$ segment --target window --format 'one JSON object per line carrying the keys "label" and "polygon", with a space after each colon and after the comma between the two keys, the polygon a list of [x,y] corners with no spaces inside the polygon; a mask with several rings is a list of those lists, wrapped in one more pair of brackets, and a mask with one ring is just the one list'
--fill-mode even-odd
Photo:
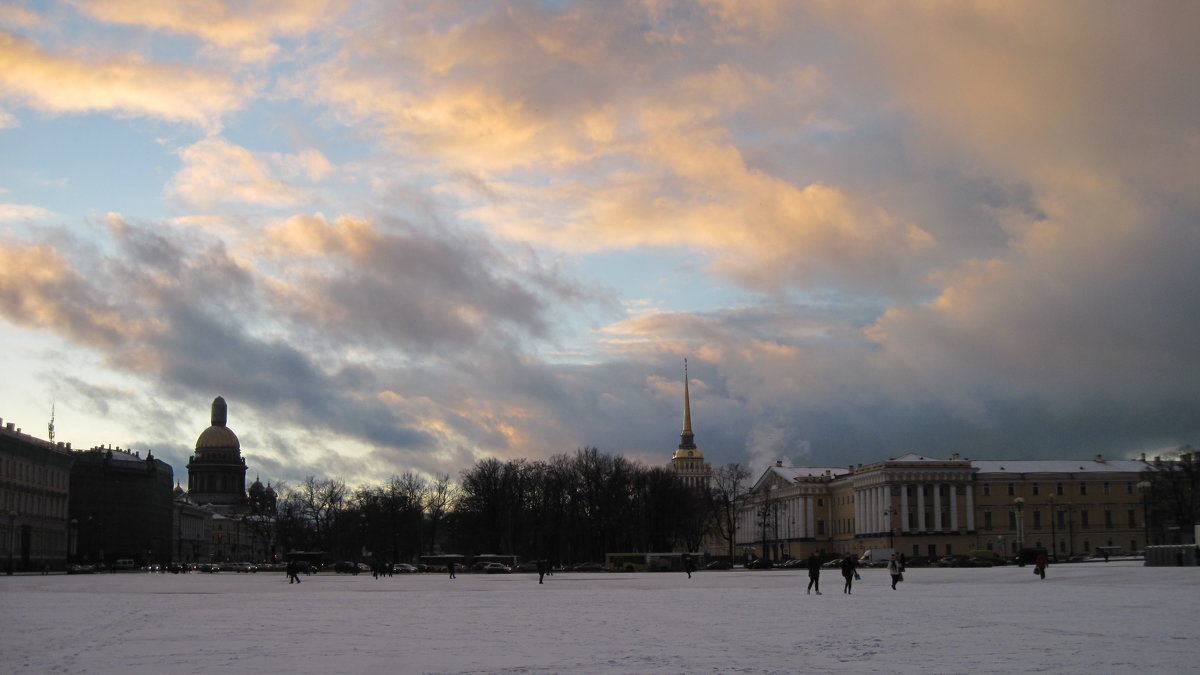
{"label": "window", "polygon": [[1082,496],[1087,496],[1087,485],[1084,481],[1079,484],[1080,492],[1078,493]]}
{"label": "window", "polygon": [[1128,517],[1128,527],[1136,527],[1136,511],[1133,509],[1129,509],[1127,513]]}
{"label": "window", "polygon": [[983,515],[984,516],[983,525],[983,530],[989,530],[993,529],[992,518],[992,512],[986,510]]}
{"label": "window", "polygon": [[1033,513],[1033,525],[1034,529],[1041,529],[1042,525],[1041,511],[1035,510]]}
{"label": "window", "polygon": [[819,507],[823,506],[823,498],[818,498],[817,501],[817,506]]}
{"label": "window", "polygon": [[1131,482],[1127,482],[1126,485],[1126,494],[1131,495],[1134,493],[1134,484]]}
{"label": "window", "polygon": [[1064,495],[1064,487],[1063,483],[1060,482],[1056,484],[1056,494],[1060,496]]}
{"label": "window", "polygon": [[1110,483],[1108,482],[1104,482],[1103,485],[1103,494],[1105,495],[1109,495],[1111,494]]}
{"label": "window", "polygon": [[[1090,527],[1089,518],[1089,512],[1086,510],[1080,510],[1080,523],[1082,529],[1087,529]],[[1085,546],[1085,551],[1089,548]]]}
{"label": "window", "polygon": [[1105,527],[1107,529],[1111,529],[1114,527],[1114,523],[1113,512],[1109,509],[1105,509],[1104,513]]}
{"label": "window", "polygon": [[983,496],[991,496],[990,488],[990,484],[984,483],[982,487]]}
{"label": "window", "polygon": [[817,535],[825,535],[825,525],[824,520],[817,520],[816,524],[817,528]]}
{"label": "window", "polygon": [[1061,510],[1057,512],[1057,523],[1058,527],[1065,527],[1065,517],[1066,513]]}
{"label": "window", "polygon": [[1035,496],[1040,495],[1040,486],[1036,483],[1031,484],[1032,495]]}
{"label": "window", "polygon": [[915,557],[920,555],[920,549],[918,544],[913,544],[912,547],[912,555]]}
{"label": "window", "polygon": [[937,557],[937,548],[936,544],[928,544],[928,556],[932,559]]}
{"label": "window", "polygon": [[946,544],[946,555],[953,555],[952,546],[952,544]]}
{"label": "window", "polygon": [[1009,511],[1008,513],[1009,519],[1008,529],[1012,530],[1017,530],[1017,522],[1016,513],[1013,511]]}
{"label": "window", "polygon": [[1014,496],[1015,494],[1015,487],[1013,483],[1009,483],[1007,486],[1007,495],[1010,496]]}

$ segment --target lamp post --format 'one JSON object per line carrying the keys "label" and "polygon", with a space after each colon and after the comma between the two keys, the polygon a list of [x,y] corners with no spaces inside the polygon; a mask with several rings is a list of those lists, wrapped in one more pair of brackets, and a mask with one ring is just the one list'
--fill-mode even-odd
{"label": "lamp post", "polygon": [[1150,545],[1149,532],[1148,501],[1148,497],[1151,486],[1151,482],[1142,480],[1136,484],[1137,489],[1141,492],[1142,496],[1143,506],[1144,544],[1143,549]]}
{"label": "lamp post", "polygon": [[13,575],[14,569],[14,563],[13,554],[15,546],[15,525],[17,514],[14,510],[8,513],[9,527],[8,556],[7,567],[7,575]]}
{"label": "lamp post", "polygon": [[1014,499],[1014,504],[1017,516],[1017,527],[1019,566],[1023,567],[1025,563],[1024,557],[1022,551],[1024,547],[1023,524],[1023,514],[1024,500],[1021,496]]}
{"label": "lamp post", "polygon": [[70,565],[75,559],[77,555],[77,544],[78,520],[74,518],[70,519],[68,524],[69,528],[68,539],[68,565]]}
{"label": "lamp post", "polygon": [[895,509],[888,507],[883,514],[887,519],[889,531],[889,547],[894,550],[894,521]]}
{"label": "lamp post", "polygon": [[1057,514],[1055,497],[1052,494],[1049,498],[1051,517],[1050,515],[1052,531],[1052,546],[1051,559],[1057,563],[1057,550],[1058,552],[1056,537],[1056,522]]}

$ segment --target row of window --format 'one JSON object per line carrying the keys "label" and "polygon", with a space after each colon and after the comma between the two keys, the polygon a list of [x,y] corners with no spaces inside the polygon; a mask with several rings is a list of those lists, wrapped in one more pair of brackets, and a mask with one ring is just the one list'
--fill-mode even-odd
{"label": "row of window", "polygon": [[0,479],[35,484],[47,487],[51,489],[67,489],[69,478],[69,472],[65,469],[52,467],[42,464],[7,456],[0,456]]}
{"label": "row of window", "polygon": [[[1066,485],[1062,482],[1056,482],[1054,488],[1054,494],[1058,496],[1066,496]],[[1078,496],[1088,496],[1089,482],[1078,482]],[[1111,482],[1102,482],[1101,487],[1103,495],[1113,495],[1113,487]],[[1032,496],[1041,496],[1041,483],[1029,483]],[[1007,483],[1006,487],[1008,496],[1016,496],[1017,483]],[[1134,495],[1135,486],[1134,482],[1125,482],[1125,494]],[[991,496],[991,483],[982,483],[983,496]]]}
{"label": "row of window", "polygon": [[0,489],[0,512],[6,514],[15,513],[19,516],[26,516],[42,518],[66,518],[68,511],[68,500],[66,495],[54,495],[36,494],[10,489]]}

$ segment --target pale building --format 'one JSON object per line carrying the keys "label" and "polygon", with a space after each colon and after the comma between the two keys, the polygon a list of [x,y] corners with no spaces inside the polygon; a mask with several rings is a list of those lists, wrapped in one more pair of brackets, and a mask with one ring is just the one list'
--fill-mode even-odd
{"label": "pale building", "polygon": [[761,556],[772,561],[809,556],[813,552],[840,554],[857,553],[873,548],[893,548],[907,556],[930,557],[988,551],[1007,558],[1026,548],[1044,548],[1061,556],[1100,550],[1134,552],[1147,546],[1145,498],[1138,485],[1151,465],[1144,460],[1107,460],[1099,456],[1089,460],[967,460],[956,455],[944,460],[910,454],[873,464],[834,468],[769,467],[755,484],[740,511],[737,545],[746,556]]}

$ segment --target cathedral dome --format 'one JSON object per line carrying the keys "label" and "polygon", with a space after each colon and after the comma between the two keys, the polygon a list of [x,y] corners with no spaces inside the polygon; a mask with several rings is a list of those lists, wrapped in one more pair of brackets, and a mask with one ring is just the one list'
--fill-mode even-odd
{"label": "cathedral dome", "polygon": [[235,433],[226,426],[227,418],[227,405],[222,397],[217,397],[212,404],[212,412],[211,425],[201,433],[196,442],[196,449],[240,449],[240,442]]}

